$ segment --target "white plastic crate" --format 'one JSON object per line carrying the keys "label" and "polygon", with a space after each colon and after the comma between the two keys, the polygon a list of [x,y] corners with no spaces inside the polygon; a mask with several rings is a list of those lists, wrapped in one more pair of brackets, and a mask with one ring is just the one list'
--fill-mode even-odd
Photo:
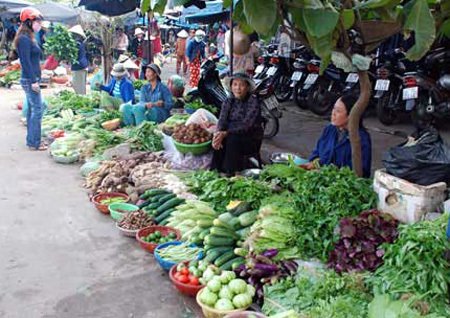
{"label": "white plastic crate", "polygon": [[384,169],[375,171],[374,186],[374,190],[378,196],[378,209],[383,212],[390,214],[401,222],[412,223],[420,221],[423,215],[430,212],[436,212],[439,205],[445,201],[447,185],[443,182],[438,183],[427,186],[418,185],[388,174]]}

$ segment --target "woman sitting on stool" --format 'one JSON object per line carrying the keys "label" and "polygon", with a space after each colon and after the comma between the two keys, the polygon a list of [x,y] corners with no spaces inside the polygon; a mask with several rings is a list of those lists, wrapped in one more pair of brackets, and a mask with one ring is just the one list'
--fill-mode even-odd
{"label": "woman sitting on stool", "polygon": [[212,146],[215,149],[212,164],[212,169],[232,175],[246,168],[246,157],[255,154],[259,154],[263,137],[262,117],[260,101],[251,95],[255,87],[253,79],[244,73],[236,73],[230,80],[230,85],[233,96],[229,98],[223,103],[218,124],[218,131],[214,134]]}

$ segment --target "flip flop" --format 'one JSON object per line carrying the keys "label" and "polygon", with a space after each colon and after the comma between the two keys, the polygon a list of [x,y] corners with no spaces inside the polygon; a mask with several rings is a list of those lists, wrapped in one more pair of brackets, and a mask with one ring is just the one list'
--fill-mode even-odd
{"label": "flip flop", "polygon": [[29,147],[28,146],[29,150],[34,151],[45,151],[49,148],[48,147],[45,143],[41,143],[39,147],[37,148],[33,147]]}

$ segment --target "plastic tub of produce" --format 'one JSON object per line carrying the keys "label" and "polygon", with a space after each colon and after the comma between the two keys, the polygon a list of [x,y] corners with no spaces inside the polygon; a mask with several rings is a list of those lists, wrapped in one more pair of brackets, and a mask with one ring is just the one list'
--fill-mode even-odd
{"label": "plastic tub of produce", "polygon": [[[109,209],[109,205],[115,203],[125,203],[129,201],[129,197],[125,194],[116,192],[112,192],[108,193],[102,193],[97,195],[92,198],[92,201],[99,212],[106,214],[110,213]],[[102,203],[102,201],[106,200],[110,200],[114,198],[122,198],[122,202],[116,202]]]}
{"label": "plastic tub of produce", "polygon": [[155,243],[147,242],[142,239],[145,237],[147,237],[152,234],[159,231],[161,235],[162,236],[166,236],[171,234],[172,233],[176,235],[173,237],[171,237],[171,241],[175,241],[181,239],[181,235],[179,231],[176,229],[171,227],[161,226],[150,226],[140,229],[136,234],[136,238],[139,243],[140,243],[141,247],[151,253],[153,253],[156,248],[156,247],[161,244]]}
{"label": "plastic tub of produce", "polygon": [[182,153],[191,153],[194,155],[201,155],[206,153],[210,150],[212,141],[211,140],[204,143],[198,144],[186,144],[180,143],[175,140],[173,140],[175,146],[178,151]]}
{"label": "plastic tub of produce", "polygon": [[131,237],[135,237],[138,231],[139,230],[133,230],[125,229],[119,226],[119,225],[116,221],[116,226],[119,231],[120,231],[122,235]]}
{"label": "plastic tub of produce", "polygon": [[[168,271],[169,270],[175,265],[179,263],[180,262],[175,262],[163,259],[160,255],[161,250],[162,250],[172,245],[178,245],[185,244],[184,242],[174,241],[172,242],[168,242],[157,246],[157,247],[154,251],[154,255],[159,264],[161,268]],[[194,258],[199,261],[202,257],[202,251],[200,250],[198,257]],[[193,247],[198,248],[195,244],[190,244],[189,247]],[[191,260],[186,260],[189,261]]]}
{"label": "plastic tub of produce", "polygon": [[[199,291],[205,286],[203,285],[192,285],[179,282],[175,277],[176,271],[177,273],[177,268],[179,264],[173,265],[169,272],[169,276],[173,283],[176,289],[182,293],[183,294],[190,296],[196,296]],[[190,262],[184,262],[184,263],[188,268]]]}
{"label": "plastic tub of produce", "polygon": [[198,304],[202,309],[205,318],[222,318],[229,315],[234,314],[245,312],[245,310],[249,308],[251,304],[250,304],[246,307],[241,309],[237,309],[226,311],[217,310],[202,303],[200,300],[201,295],[204,290],[203,288],[198,294],[197,292],[196,300]]}
{"label": "plastic tub of produce", "polygon": [[139,210],[139,207],[135,205],[126,203],[113,203],[108,206],[109,211],[112,218],[116,220],[119,220],[123,215],[123,213],[131,211],[135,211]]}
{"label": "plastic tub of produce", "polygon": [[268,318],[264,314],[256,312],[250,311],[242,311],[244,312],[240,312],[226,315],[224,318]]}

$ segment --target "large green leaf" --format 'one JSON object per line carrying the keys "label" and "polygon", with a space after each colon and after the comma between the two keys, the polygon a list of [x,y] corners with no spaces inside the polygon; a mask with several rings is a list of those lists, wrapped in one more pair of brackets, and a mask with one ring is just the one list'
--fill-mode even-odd
{"label": "large green leaf", "polygon": [[413,0],[404,6],[403,12],[406,17],[404,24],[404,30],[409,31],[414,31],[415,43],[406,53],[406,57],[411,60],[418,60],[424,56],[430,48],[435,39],[436,34],[435,21],[426,1],[422,0]]}
{"label": "large green leaf", "polygon": [[316,55],[320,57],[322,61],[321,66],[321,72],[323,72],[330,63],[331,59],[332,52],[336,45],[337,37],[333,31],[326,35],[322,37],[315,37],[309,34],[307,34],[308,41]]}
{"label": "large green leaf", "polygon": [[142,0],[141,3],[141,11],[144,13],[148,12],[150,10],[151,0]]}
{"label": "large green leaf", "polygon": [[233,2],[233,0],[224,0],[223,3],[223,8],[227,8],[231,7],[231,5]]}
{"label": "large green leaf", "polygon": [[449,38],[450,38],[450,19],[448,19],[441,24],[439,32],[440,34],[445,36]]}
{"label": "large green leaf", "polygon": [[295,2],[299,2],[304,5],[304,8],[309,9],[322,9],[324,8],[323,3],[319,0],[304,0],[302,1],[297,1]]}
{"label": "large green leaf", "polygon": [[353,10],[348,9],[344,9],[341,13],[341,17],[345,28],[346,30],[351,28],[353,25],[355,21],[355,14]]}
{"label": "large green leaf", "polygon": [[360,5],[355,6],[355,9],[371,9],[385,7],[393,8],[394,7],[401,3],[401,0],[367,0],[369,1],[364,1],[359,4]]}
{"label": "large green leaf", "polygon": [[292,7],[289,7],[288,9],[292,17],[294,24],[302,31],[306,32],[307,30],[305,21],[303,17],[303,11],[304,9]]}
{"label": "large green leaf", "polygon": [[258,33],[264,34],[268,34],[276,20],[277,16],[277,5],[275,1],[248,0],[243,0],[244,9],[244,13],[246,17],[248,24],[254,28]]}
{"label": "large green leaf", "polygon": [[153,11],[158,13],[163,14],[167,3],[167,0],[151,0],[152,4],[152,9]]}
{"label": "large green leaf", "polygon": [[303,18],[305,22],[307,31],[309,33],[313,36],[319,38],[324,36],[330,33],[335,29],[339,19],[339,13],[332,8],[327,8],[323,9],[303,9]]}

